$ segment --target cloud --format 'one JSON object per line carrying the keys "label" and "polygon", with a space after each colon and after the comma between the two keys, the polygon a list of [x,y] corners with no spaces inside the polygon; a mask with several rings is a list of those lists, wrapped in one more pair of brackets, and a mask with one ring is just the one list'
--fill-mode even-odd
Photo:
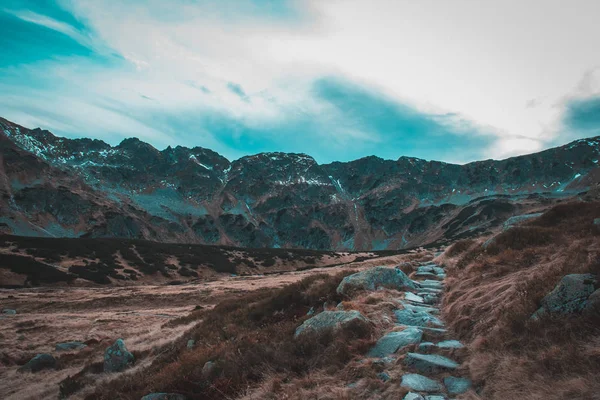
{"label": "cloud", "polygon": [[239,97],[244,101],[248,102],[249,98],[246,94],[241,85],[232,82],[228,82],[227,85],[227,90],[228,88],[231,92]]}
{"label": "cloud", "polygon": [[566,106],[566,111],[564,115],[564,123],[567,129],[576,131],[578,135],[583,134],[587,136],[594,135],[600,135],[600,94],[598,96],[580,99],[574,99],[568,102]]}

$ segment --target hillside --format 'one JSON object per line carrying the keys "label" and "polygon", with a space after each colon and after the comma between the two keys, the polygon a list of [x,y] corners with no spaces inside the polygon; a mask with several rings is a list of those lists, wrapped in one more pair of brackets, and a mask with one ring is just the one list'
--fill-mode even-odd
{"label": "hillside", "polygon": [[346,163],[318,164],[310,156],[302,154],[267,153],[244,157],[231,162],[213,151],[202,148],[169,147],[161,151],[137,139],[127,139],[114,147],[98,140],[61,138],[41,129],[28,129],[0,118],[0,181],[1,201],[0,232],[26,236],[106,238],[136,238],[167,242],[231,245],[244,247],[299,248],[334,250],[374,250],[410,248],[433,243],[441,244],[492,231],[513,216],[542,210],[562,199],[572,197],[597,185],[600,180],[600,138],[587,139],[538,153],[499,161],[490,160],[461,165],[403,157],[395,161],[369,157]]}

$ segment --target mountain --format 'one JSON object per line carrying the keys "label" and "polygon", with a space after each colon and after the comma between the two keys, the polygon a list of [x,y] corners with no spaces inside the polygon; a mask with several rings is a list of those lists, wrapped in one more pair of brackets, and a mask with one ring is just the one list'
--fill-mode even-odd
{"label": "mountain", "polygon": [[263,153],[231,161],[213,151],[203,148],[169,147],[161,151],[135,138],[126,139],[114,147],[100,140],[60,138],[42,129],[28,129],[0,118],[0,232],[20,236],[138,238],[167,242],[231,245],[246,247],[271,247],[346,250],[375,250],[408,248],[482,233],[500,226],[510,217],[536,211],[597,186],[600,181],[600,137],[579,140],[564,146],[500,161],[488,160],[461,165],[404,157],[394,161],[371,156],[350,162],[320,165],[309,155],[288,153]]}

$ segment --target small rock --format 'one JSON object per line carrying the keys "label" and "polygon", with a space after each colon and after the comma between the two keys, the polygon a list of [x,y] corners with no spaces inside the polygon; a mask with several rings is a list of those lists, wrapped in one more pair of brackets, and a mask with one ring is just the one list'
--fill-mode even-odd
{"label": "small rock", "polygon": [[440,384],[436,381],[422,375],[416,374],[404,374],[402,378],[401,386],[412,390],[426,392],[433,392],[440,391],[442,388]]}
{"label": "small rock", "polygon": [[428,351],[435,347],[435,344],[432,342],[424,342],[420,344],[419,345],[418,347],[419,351]]}
{"label": "small rock", "polygon": [[413,367],[424,373],[432,373],[456,369],[460,365],[447,357],[431,354],[407,353],[404,361],[407,366]]}
{"label": "small rock", "polygon": [[340,311],[344,311],[344,307],[343,302],[341,302],[337,304],[336,309]]}
{"label": "small rock", "polygon": [[442,395],[437,394],[435,395],[427,395],[425,396],[425,400],[444,400],[448,399],[446,397]]}
{"label": "small rock", "polygon": [[104,372],[120,372],[124,370],[134,363],[135,359],[132,353],[128,351],[123,340],[118,338],[117,341],[111,346],[106,349],[104,356]]}
{"label": "small rock", "polygon": [[142,397],[141,400],[186,400],[186,397],[180,394],[170,393],[152,393]]}
{"label": "small rock", "polygon": [[377,377],[384,382],[386,382],[390,380],[391,379],[390,375],[385,372],[382,372],[377,374]]}
{"label": "small rock", "polygon": [[11,315],[16,315],[17,313],[17,311],[13,309],[3,309],[2,312],[2,314]]}
{"label": "small rock", "polygon": [[596,225],[600,225],[600,218],[596,218],[595,220],[594,218],[593,224]]}
{"label": "small rock", "polygon": [[36,372],[40,371],[44,369],[54,368],[56,365],[56,359],[52,355],[43,353],[44,354],[38,354],[29,361],[24,365],[17,370],[20,372],[28,371],[32,372]]}
{"label": "small rock", "polygon": [[415,305],[411,304],[401,301],[400,304],[406,309],[413,311],[417,311],[426,312],[430,314],[439,314],[439,309],[430,306],[424,305],[418,306],[420,305]]}
{"label": "small rock", "polygon": [[425,281],[418,282],[420,288],[438,289],[442,289],[444,284],[440,281],[430,280],[423,280]]}
{"label": "small rock", "polygon": [[345,326],[354,323],[361,323],[366,325],[370,322],[361,313],[355,310],[349,311],[325,311],[307,320],[297,328],[294,336],[296,337],[307,332],[318,332],[332,327],[334,330],[341,329]]}
{"label": "small rock", "polygon": [[419,303],[423,303],[423,298],[410,292],[406,292],[405,295],[405,300],[411,301]]}
{"label": "small rock", "polygon": [[411,392],[407,393],[403,399],[404,400],[425,400],[425,398],[421,395],[417,393]]}
{"label": "small rock", "polygon": [[542,306],[531,317],[535,319],[547,313],[568,314],[583,311],[587,305],[587,300],[595,290],[596,281],[594,275],[588,274],[571,274],[563,277],[557,285],[542,301]]}
{"label": "small rock", "polygon": [[442,348],[451,348],[455,349],[464,347],[464,346],[460,341],[454,340],[447,340],[445,341],[439,342],[437,345],[437,347]]}
{"label": "small rock", "polygon": [[201,372],[203,377],[206,378],[210,377],[216,366],[215,362],[213,361],[209,361],[204,364],[204,365]]}
{"label": "small rock", "polygon": [[187,341],[187,345],[186,346],[188,349],[192,349],[195,345],[195,340],[191,339]]}
{"label": "small rock", "polygon": [[310,316],[314,315],[315,312],[314,307],[311,307],[307,313],[308,316]]}
{"label": "small rock", "polygon": [[470,389],[472,385],[471,380],[466,378],[461,378],[450,376],[443,378],[444,384],[446,387],[449,394],[455,395],[464,393]]}
{"label": "small rock", "polygon": [[371,350],[368,355],[371,357],[383,357],[388,356],[394,353],[399,349],[408,345],[419,343],[423,334],[422,330],[414,327],[408,327],[402,331],[389,333],[380,338],[376,344]]}
{"label": "small rock", "polygon": [[353,290],[369,290],[374,291],[381,287],[387,287],[400,290],[407,288],[416,289],[416,284],[403,272],[398,268],[377,267],[346,276],[339,285],[337,289],[337,294],[347,295]]}
{"label": "small rock", "polygon": [[88,346],[87,345],[81,342],[75,341],[71,341],[73,342],[69,342],[59,343],[55,345],[55,351],[64,351],[79,350],[84,348]]}
{"label": "small rock", "polygon": [[422,311],[415,311],[407,309],[397,310],[394,313],[399,323],[404,325],[415,326],[435,326],[440,327],[444,325],[442,321],[426,312]]}

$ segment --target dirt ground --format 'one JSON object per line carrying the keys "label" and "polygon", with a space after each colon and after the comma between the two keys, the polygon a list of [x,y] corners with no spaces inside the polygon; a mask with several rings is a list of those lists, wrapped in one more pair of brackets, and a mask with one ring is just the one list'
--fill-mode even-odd
{"label": "dirt ground", "polygon": [[[125,287],[52,287],[17,289],[0,289],[0,309],[16,309],[17,315],[0,315],[0,399],[54,399],[58,397],[60,381],[79,372],[85,366],[95,362],[101,362],[104,350],[118,338],[123,338],[130,351],[146,352],[179,338],[190,329],[189,325],[166,325],[169,320],[187,315],[198,307],[211,307],[226,297],[263,288],[281,287],[315,273],[336,273],[343,269],[363,269],[378,265],[394,265],[419,256],[418,252],[332,267],[269,275],[239,276],[223,275],[213,281],[192,283],[173,286],[163,285],[152,285]],[[39,353],[49,353],[58,358],[59,367],[55,370],[48,370],[35,373],[17,373],[18,367]],[[81,341],[87,343],[89,347],[79,351],[69,353],[55,351],[55,344],[67,341]],[[111,377],[99,373],[98,384]]]}

